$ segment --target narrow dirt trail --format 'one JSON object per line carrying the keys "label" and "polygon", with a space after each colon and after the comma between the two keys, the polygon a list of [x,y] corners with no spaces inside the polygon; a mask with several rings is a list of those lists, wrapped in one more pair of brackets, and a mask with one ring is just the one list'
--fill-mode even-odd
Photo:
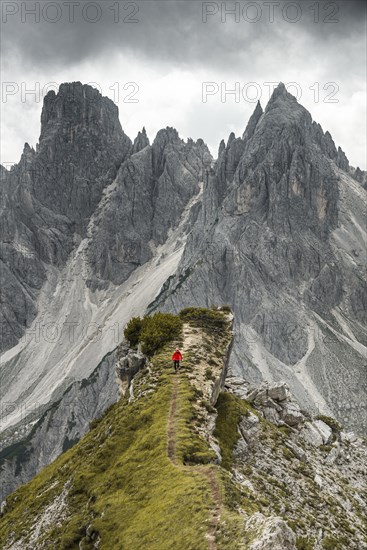
{"label": "narrow dirt trail", "polygon": [[220,488],[216,478],[216,475],[211,466],[185,466],[180,464],[177,459],[176,450],[176,439],[178,428],[179,408],[178,397],[180,382],[179,374],[176,374],[173,379],[172,390],[171,403],[169,412],[167,434],[167,453],[168,457],[174,466],[186,471],[196,472],[206,477],[208,480],[211,493],[214,503],[209,530],[206,536],[208,543],[208,550],[217,550],[216,537],[217,529],[220,521],[221,511],[221,504],[222,504]]}
{"label": "narrow dirt trail", "polygon": [[173,385],[172,392],[170,409],[169,414],[167,436],[167,451],[168,457],[175,466],[179,466],[177,461],[176,454],[176,434],[177,430],[178,410],[177,404],[178,400],[179,378],[176,373],[173,380]]}

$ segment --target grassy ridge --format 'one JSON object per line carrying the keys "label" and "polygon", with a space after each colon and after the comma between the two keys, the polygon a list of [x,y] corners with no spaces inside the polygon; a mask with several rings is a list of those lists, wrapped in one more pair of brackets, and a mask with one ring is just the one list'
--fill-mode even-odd
{"label": "grassy ridge", "polygon": [[[136,375],[134,382],[135,399],[129,404],[126,397],[109,408],[101,419],[93,422],[91,431],[76,445],[62,455],[27,484],[21,487],[8,497],[5,515],[0,520],[0,547],[5,548],[19,540],[24,548],[91,549],[99,539],[99,548],[106,550],[134,548],[154,550],[170,550],[174,548],[200,550],[208,548],[207,536],[215,503],[206,468],[212,469],[217,480],[223,502],[222,517],[226,519],[218,532],[217,549],[237,548],[241,533],[242,520],[234,512],[234,506],[241,504],[242,495],[233,493],[233,483],[220,467],[214,465],[216,454],[197,429],[203,405],[201,399],[202,394],[190,381],[195,365],[194,352],[190,354],[191,359],[178,375],[173,374],[170,359],[172,349],[183,337],[179,334],[176,340],[168,344],[152,357],[150,374],[147,370]],[[204,321],[205,332],[209,331],[214,342],[218,342],[218,330],[223,330],[222,315],[201,310],[195,320],[195,312],[187,310],[185,314],[196,327]],[[175,425],[175,465],[167,455],[167,430],[172,401],[174,376],[177,376],[177,421]],[[41,524],[54,505],[49,521],[42,524],[41,537],[32,538],[37,525]],[[224,424],[219,428],[218,437],[225,433]],[[219,353],[214,345],[210,345],[211,354]],[[65,493],[64,504],[61,495]]]}
{"label": "grassy ridge", "polygon": [[[68,518],[59,528],[51,527],[43,536],[43,541],[50,541],[58,548],[77,548],[81,540],[84,548],[92,547],[88,544],[86,529],[93,538],[101,537],[101,549],[124,548],[140,548],[163,549],[182,546],[199,550],[208,547],[204,537],[207,527],[210,499],[208,484],[204,476],[180,470],[171,463],[166,454],[167,443],[166,430],[172,386],[172,375],[163,372],[158,380],[156,390],[148,396],[129,405],[122,401],[113,406],[93,430],[75,447],[60,457],[29,483],[21,487],[8,498],[7,514],[1,519],[0,534],[0,545],[4,544],[12,531],[19,535],[29,535],[32,524],[44,507],[52,501],[70,478],[71,482],[68,499]],[[187,386],[181,393],[186,412],[180,420],[179,452],[182,457],[190,455],[194,461],[196,451],[207,461],[210,457],[210,452],[203,440],[193,438],[186,425],[185,416],[190,414],[190,392]]]}

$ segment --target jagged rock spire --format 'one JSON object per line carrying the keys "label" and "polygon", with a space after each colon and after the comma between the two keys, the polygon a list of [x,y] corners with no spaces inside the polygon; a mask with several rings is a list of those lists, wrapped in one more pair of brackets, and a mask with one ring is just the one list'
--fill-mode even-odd
{"label": "jagged rock spire", "polygon": [[137,136],[134,141],[133,148],[133,153],[136,153],[140,151],[151,144],[150,143],[149,139],[147,136],[145,127],[144,126],[141,132],[139,131]]}
{"label": "jagged rock spire", "polygon": [[222,139],[219,146],[218,153],[218,159],[225,150],[225,148],[226,148],[224,139]]}
{"label": "jagged rock spire", "polygon": [[245,140],[249,139],[254,133],[257,125],[263,113],[263,110],[261,106],[260,101],[258,101],[255,109],[249,120],[244,133],[243,134],[242,138]]}

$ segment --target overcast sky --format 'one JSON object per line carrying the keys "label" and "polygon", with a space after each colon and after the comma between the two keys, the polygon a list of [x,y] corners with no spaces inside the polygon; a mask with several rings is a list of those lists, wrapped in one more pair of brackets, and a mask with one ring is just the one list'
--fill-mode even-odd
{"label": "overcast sky", "polygon": [[[38,142],[43,94],[63,82],[78,81],[92,83],[118,104],[122,128],[132,139],[144,125],[151,141],[159,129],[168,125],[176,127],[182,137],[203,138],[216,156],[219,141],[232,131],[241,135],[259,98],[264,108],[269,98],[271,83],[283,81],[300,101],[346,153],[352,165],[366,169],[366,12],[364,1],[320,2],[263,2],[215,2],[159,0],[117,2],[113,0],[94,2],[75,0],[13,2],[2,0],[2,73],[1,106],[2,115],[1,160],[5,166],[18,161],[25,141],[34,146]],[[203,89],[209,93],[203,99]]]}

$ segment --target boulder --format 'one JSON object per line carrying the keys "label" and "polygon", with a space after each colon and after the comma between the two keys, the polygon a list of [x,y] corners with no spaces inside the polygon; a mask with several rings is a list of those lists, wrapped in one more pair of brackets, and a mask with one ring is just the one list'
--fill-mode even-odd
{"label": "boulder", "polygon": [[270,386],[268,390],[268,396],[272,399],[276,401],[282,401],[286,400],[289,396],[288,386],[284,383],[282,383],[282,384]]}
{"label": "boulder", "polygon": [[265,407],[263,411],[264,417],[274,424],[277,425],[279,424],[280,416],[278,412],[275,408],[271,407]]}
{"label": "boulder", "polygon": [[334,464],[334,463],[339,456],[340,452],[340,447],[341,446],[338,445],[334,446],[326,458],[325,461],[326,464],[330,465]]}
{"label": "boulder", "polygon": [[304,462],[307,462],[307,454],[299,447],[295,444],[289,441],[285,441],[285,446],[289,448],[298,459]]}
{"label": "boulder", "polygon": [[317,486],[321,489],[323,488],[324,482],[322,478],[319,474],[316,474],[314,478],[314,481]]}
{"label": "boulder", "polygon": [[316,420],[312,422],[307,422],[301,431],[300,434],[301,437],[311,444],[317,447],[323,445],[330,443],[332,436],[332,431],[330,427],[321,420]]}
{"label": "boulder", "polygon": [[254,540],[249,547],[249,550],[296,550],[296,537],[294,533],[285,521],[279,517],[269,517],[267,518],[260,513],[256,513],[246,522],[246,530],[254,531],[256,534]]}
{"label": "boulder", "polygon": [[319,431],[323,440],[323,442],[325,445],[330,443],[332,440],[332,430],[329,425],[324,422],[321,420],[315,420],[313,423],[314,425]]}
{"label": "boulder", "polygon": [[130,386],[132,380],[137,373],[145,367],[147,362],[147,358],[139,351],[134,351],[130,349],[126,348],[122,348],[122,355],[120,358],[116,367],[116,374],[117,382],[119,389],[121,395],[125,395],[126,391]]}
{"label": "boulder", "polygon": [[298,404],[294,402],[290,402],[285,404],[281,414],[281,418],[284,422],[290,426],[295,426],[299,424],[304,421],[304,417],[302,413]]}
{"label": "boulder", "polygon": [[239,430],[242,436],[246,443],[250,445],[254,440],[256,438],[258,429],[259,419],[256,415],[250,412],[248,416],[243,417],[239,424]]}

